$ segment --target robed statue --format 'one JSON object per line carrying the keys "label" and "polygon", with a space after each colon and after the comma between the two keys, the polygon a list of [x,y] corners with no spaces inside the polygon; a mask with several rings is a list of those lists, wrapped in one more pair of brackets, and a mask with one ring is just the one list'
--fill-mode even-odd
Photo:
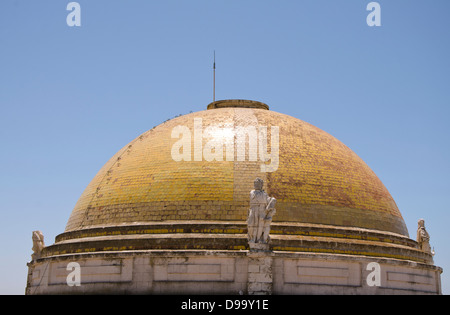
{"label": "robed statue", "polygon": [[32,248],[33,252],[32,256],[32,260],[38,259],[41,257],[41,253],[45,246],[44,240],[44,236],[42,232],[40,231],[33,231],[32,234],[33,247]]}
{"label": "robed statue", "polygon": [[250,245],[255,244],[268,244],[270,240],[269,236],[272,219],[276,211],[275,209],[276,199],[268,196],[266,192],[263,189],[264,180],[257,178],[254,182],[254,189],[250,193],[250,205],[247,222],[248,226],[248,240]]}
{"label": "robed statue", "polygon": [[420,219],[418,222],[417,238],[417,242],[419,246],[419,248],[423,251],[431,254],[434,255],[434,251],[431,250],[430,243],[430,236],[426,229],[425,228],[425,224],[424,219]]}

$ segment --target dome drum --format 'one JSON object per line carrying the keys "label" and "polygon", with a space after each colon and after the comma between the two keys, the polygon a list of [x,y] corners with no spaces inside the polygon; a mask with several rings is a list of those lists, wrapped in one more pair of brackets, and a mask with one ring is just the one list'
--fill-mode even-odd
{"label": "dome drum", "polygon": [[[57,236],[55,244],[44,248],[43,257],[84,252],[122,251],[137,250],[158,250],[162,249],[175,250],[248,250],[247,235],[247,226],[245,222],[178,222],[151,224],[140,224],[104,227],[97,227],[64,233]],[[271,230],[271,248],[276,251],[325,253],[334,254],[347,254],[377,257],[386,256],[397,259],[409,260],[423,263],[432,262],[432,256],[418,249],[416,242],[406,237],[397,234],[357,228],[339,228],[332,226],[305,224],[273,223]]]}

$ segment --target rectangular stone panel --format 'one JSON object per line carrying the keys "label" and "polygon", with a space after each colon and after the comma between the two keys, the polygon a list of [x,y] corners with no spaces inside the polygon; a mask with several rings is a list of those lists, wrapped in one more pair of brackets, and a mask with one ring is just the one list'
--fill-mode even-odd
{"label": "rectangular stone panel", "polygon": [[[99,260],[85,261],[76,261],[80,266],[80,284],[89,283],[128,282],[132,280],[132,259],[106,260],[97,259]],[[72,269],[67,270],[67,267],[70,261],[63,262],[55,262],[51,263],[50,268],[49,285],[56,284],[63,284],[67,283],[67,276],[74,270]]]}
{"label": "rectangular stone panel", "polygon": [[45,272],[48,267],[48,263],[45,264],[37,265],[33,270],[31,277],[31,286],[36,286],[40,284],[42,284],[42,277],[44,276]]}
{"label": "rectangular stone panel", "polygon": [[388,272],[387,275],[387,280],[390,281],[402,282],[420,284],[428,285],[432,285],[433,283],[433,279],[431,276],[418,274],[414,273],[404,273],[392,272]]}
{"label": "rectangular stone panel", "polygon": [[286,260],[284,263],[284,283],[303,284],[318,284],[352,286],[361,286],[361,266],[357,263],[332,262],[320,261],[293,260]]}
{"label": "rectangular stone panel", "polygon": [[390,268],[386,270],[385,279],[382,279],[382,286],[389,288],[398,289],[413,290],[433,293],[438,292],[438,287],[437,289],[436,282],[435,273],[431,271],[425,270],[421,270],[409,268]]}
{"label": "rectangular stone panel", "polygon": [[162,260],[156,263],[153,268],[154,272],[154,281],[197,281],[201,282],[216,281],[234,281],[234,272],[235,258],[215,260],[208,261],[208,259],[200,260],[199,259],[186,262],[180,262],[176,260],[166,262]]}

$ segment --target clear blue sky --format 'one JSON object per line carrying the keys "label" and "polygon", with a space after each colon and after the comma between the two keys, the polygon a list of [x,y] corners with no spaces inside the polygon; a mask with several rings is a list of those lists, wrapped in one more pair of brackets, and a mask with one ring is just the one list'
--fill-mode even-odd
{"label": "clear blue sky", "polygon": [[38,229],[44,232],[46,244],[52,244],[56,235],[62,233],[73,207],[86,186],[102,166],[115,152],[142,133],[176,115],[203,110],[212,99],[212,56],[215,49],[217,58],[216,99],[241,98],[265,102],[274,110],[306,121],[330,133],[351,148],[374,170],[395,199],[414,239],[418,219],[424,217],[436,253],[435,263],[445,269],[442,277],[443,293],[450,294],[449,196],[450,188],[449,146],[450,124],[450,26],[449,22],[450,0],[381,0],[381,27],[369,27],[366,22],[368,0],[191,0],[77,1],[81,6],[81,27],[69,27],[66,23],[68,0],[0,0],[0,140],[0,236],[3,244],[0,253],[0,294],[24,294],[28,263],[32,250],[31,232]]}

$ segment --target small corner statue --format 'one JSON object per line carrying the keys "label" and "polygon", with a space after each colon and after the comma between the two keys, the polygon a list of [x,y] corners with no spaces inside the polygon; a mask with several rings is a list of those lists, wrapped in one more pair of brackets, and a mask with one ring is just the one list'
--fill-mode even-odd
{"label": "small corner statue", "polygon": [[32,256],[32,260],[35,260],[40,258],[41,257],[41,253],[45,246],[44,241],[44,237],[42,232],[40,231],[33,231],[32,234],[33,247],[32,248],[33,252]]}
{"label": "small corner statue", "polygon": [[429,240],[430,242],[430,236],[426,229],[425,228],[425,223],[424,219],[420,219],[418,222],[417,238],[417,242],[419,246],[419,247],[422,251],[432,254],[430,255],[434,255],[434,249],[432,252],[430,245]]}
{"label": "small corner statue", "polygon": [[[254,189],[250,193],[250,205],[247,222],[248,226],[248,241],[251,249],[257,248],[260,249],[268,249],[268,244],[270,240],[269,234],[272,218],[276,212],[275,207],[276,199],[268,196],[266,192],[263,189],[264,181],[258,177],[254,182]],[[262,244],[262,246],[255,245],[257,244]]]}

